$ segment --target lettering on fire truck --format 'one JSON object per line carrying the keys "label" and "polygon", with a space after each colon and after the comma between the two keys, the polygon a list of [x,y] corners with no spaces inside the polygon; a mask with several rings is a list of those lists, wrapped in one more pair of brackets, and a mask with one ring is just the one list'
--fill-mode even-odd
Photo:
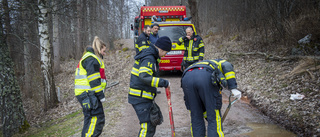
{"label": "lettering on fire truck", "polygon": [[170,63],[170,60],[161,60],[160,63]]}

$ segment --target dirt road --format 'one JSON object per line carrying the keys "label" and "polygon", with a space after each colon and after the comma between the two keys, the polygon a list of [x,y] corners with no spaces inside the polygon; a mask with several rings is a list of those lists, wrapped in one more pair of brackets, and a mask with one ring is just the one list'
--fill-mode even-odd
{"label": "dirt road", "polygon": [[[243,96],[242,100],[238,101],[234,104],[229,112],[227,117],[223,124],[223,131],[226,136],[234,137],[235,136],[248,136],[253,137],[258,136],[267,137],[271,136],[278,137],[286,136],[287,137],[296,136],[291,133],[286,131],[275,125],[273,123],[270,119],[261,113],[255,108],[251,106],[248,100],[246,100]],[[169,80],[171,87],[171,95],[174,119],[175,125],[176,137],[184,137],[191,136],[190,129],[190,118],[189,111],[186,109],[183,98],[184,95],[182,89],[180,87],[181,73],[169,73],[164,73],[161,77]],[[117,133],[113,134],[118,137],[133,137],[137,136],[140,128],[139,122],[135,112],[132,106],[128,102],[126,97],[123,105],[121,108],[121,117],[111,129]],[[171,133],[169,117],[167,100],[164,88],[158,88],[161,92],[161,94],[158,94],[155,100],[160,107],[164,118],[164,122],[159,126],[157,126],[155,137],[170,137]],[[223,106],[221,111],[222,115],[226,109],[228,102],[229,91],[225,90],[223,92]],[[130,45],[134,42],[131,40],[122,40],[124,46],[121,48],[127,47],[131,50],[133,50],[133,46]],[[104,132],[108,132],[109,129],[104,128]],[[108,133],[104,133],[101,135],[108,135]]]}
{"label": "dirt road", "polygon": [[[224,132],[225,136],[254,136],[258,135],[269,136],[294,136],[294,135],[275,126],[272,126],[272,121],[267,117],[262,114],[256,109],[249,104],[246,99],[242,99],[234,104],[228,114],[227,118],[223,124]],[[180,87],[180,83],[181,73],[167,73],[162,77],[169,80],[171,84],[172,105],[173,109],[174,118],[176,133],[176,137],[182,137],[191,136],[190,131],[190,120],[189,111],[186,110],[184,103],[183,97],[184,95],[182,90]],[[122,111],[122,120],[117,123],[117,127],[121,129],[119,136],[128,136],[132,137],[137,136],[140,128],[138,119],[136,115],[134,110],[130,104],[126,104]],[[168,107],[165,91],[162,87],[158,89],[162,92],[156,98],[156,103],[160,106],[162,113],[164,117],[164,121],[161,125],[157,127],[155,137],[170,137],[171,135]],[[228,101],[227,97],[229,91],[224,90],[223,93],[223,107],[221,111],[224,112],[227,106]],[[265,129],[264,131],[252,132],[255,127],[259,126]]]}
{"label": "dirt road", "polygon": [[[267,137],[272,136],[279,137],[283,136],[290,137],[295,135],[282,129],[274,124],[268,117],[259,112],[256,108],[252,107],[247,99],[244,96],[241,100],[234,103],[232,107],[229,112],[227,117],[223,124],[223,131],[226,137],[241,136],[248,136],[252,137],[259,136]],[[170,80],[172,105],[176,135],[176,137],[186,137],[191,136],[190,127],[190,115],[188,110],[186,109],[183,98],[184,95],[182,89],[180,87],[181,73],[175,73],[167,72],[163,73],[161,77]],[[115,135],[121,137],[125,136],[132,137],[137,136],[140,128],[139,121],[133,108],[128,102],[127,104],[127,97],[125,103],[121,110],[121,117],[116,123],[113,129],[117,132]],[[159,126],[157,126],[155,137],[170,137],[171,133],[168,106],[167,100],[164,88],[158,88],[161,92],[161,94],[158,94],[155,100],[160,107],[164,118],[164,122]],[[229,91],[225,90],[223,92],[223,105],[221,110],[222,115],[226,109],[228,102]],[[134,50],[132,45],[133,41],[131,40],[122,40],[120,44],[123,43],[123,48],[127,46],[130,50]]]}

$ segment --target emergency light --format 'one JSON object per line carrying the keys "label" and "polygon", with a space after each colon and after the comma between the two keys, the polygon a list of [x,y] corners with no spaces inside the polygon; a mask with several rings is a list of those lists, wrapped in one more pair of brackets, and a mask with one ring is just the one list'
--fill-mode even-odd
{"label": "emergency light", "polygon": [[184,21],[188,21],[192,19],[192,17],[188,17],[184,18]]}

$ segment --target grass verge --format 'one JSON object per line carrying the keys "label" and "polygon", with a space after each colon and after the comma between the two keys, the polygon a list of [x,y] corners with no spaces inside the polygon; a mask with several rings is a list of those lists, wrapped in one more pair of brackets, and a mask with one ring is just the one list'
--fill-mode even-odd
{"label": "grass verge", "polygon": [[19,134],[14,135],[14,137],[28,136],[29,137],[38,137],[57,136],[69,136],[74,134],[80,131],[83,125],[82,120],[78,120],[81,119],[83,119],[82,110],[78,110],[78,111],[65,116],[66,117],[64,117],[41,124],[40,127],[32,127],[27,131],[25,133]]}

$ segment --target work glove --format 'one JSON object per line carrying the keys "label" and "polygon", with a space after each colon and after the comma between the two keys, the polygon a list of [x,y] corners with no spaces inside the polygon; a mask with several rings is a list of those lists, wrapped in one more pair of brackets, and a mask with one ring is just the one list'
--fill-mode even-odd
{"label": "work glove", "polygon": [[224,87],[227,87],[227,82],[224,76],[221,71],[217,70],[215,70],[217,78],[217,81],[220,82],[218,83]]}
{"label": "work glove", "polygon": [[[183,36],[182,39],[184,41],[189,39],[185,36]],[[177,44],[180,45],[183,43],[178,40]]]}
{"label": "work glove", "polygon": [[164,80],[165,84],[164,83],[165,86],[164,87],[166,88],[170,86],[170,82],[168,80]]}
{"label": "work glove", "polygon": [[233,96],[232,97],[239,99],[241,98],[241,92],[240,91],[236,89],[232,89],[231,91]]}
{"label": "work glove", "polygon": [[92,107],[89,97],[87,97],[83,99],[82,102],[82,106],[84,111],[86,111],[86,112],[91,110],[92,108]]}
{"label": "work glove", "polygon": [[184,40],[187,40],[187,38],[188,37],[184,36],[183,35],[182,40],[186,41]]}
{"label": "work glove", "polygon": [[183,60],[181,63],[181,71],[184,72],[185,68],[184,69],[185,63]]}
{"label": "work glove", "polygon": [[96,95],[95,96],[95,91],[90,91],[88,92],[88,96],[89,96],[92,109],[97,109],[98,107],[98,99]]}
{"label": "work glove", "polygon": [[100,99],[101,102],[104,102],[105,100],[105,98]]}

